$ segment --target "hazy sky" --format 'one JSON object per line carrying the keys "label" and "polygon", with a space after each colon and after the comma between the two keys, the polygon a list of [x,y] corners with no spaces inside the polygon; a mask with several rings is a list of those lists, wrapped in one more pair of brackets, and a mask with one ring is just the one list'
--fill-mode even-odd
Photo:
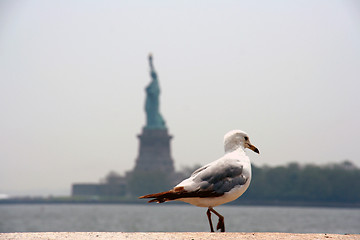
{"label": "hazy sky", "polygon": [[247,151],[254,164],[280,165],[293,161],[319,164],[339,162],[348,159],[360,166],[360,77],[360,5],[358,1],[337,0],[267,1],[213,1],[209,0],[167,1],[46,1],[23,1],[1,0],[0,6],[0,194],[69,194],[73,182],[97,182],[111,170],[123,173],[133,168],[139,145],[136,135],[140,134],[145,123],[144,103],[146,86],[150,81],[147,54],[152,51],[161,87],[161,112],[166,121],[170,134],[174,135],[171,147],[177,170],[186,165],[205,164],[223,155],[223,134],[232,129],[240,129],[248,132],[251,142],[260,149],[260,155]]}

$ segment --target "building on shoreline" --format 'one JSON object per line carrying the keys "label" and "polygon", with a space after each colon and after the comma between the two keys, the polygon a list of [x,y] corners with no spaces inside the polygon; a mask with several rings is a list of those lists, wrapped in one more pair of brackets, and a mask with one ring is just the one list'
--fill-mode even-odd
{"label": "building on shoreline", "polygon": [[119,175],[114,172],[110,172],[102,183],[74,183],[72,186],[72,196],[111,196],[109,197],[143,194],[154,191],[164,191],[173,184],[180,178],[180,174],[175,173],[174,162],[171,156],[171,143],[172,136],[168,134],[168,130],[165,121],[160,112],[160,89],[158,77],[153,64],[153,57],[149,54],[149,59],[151,82],[146,88],[146,99],[145,104],[146,120],[146,124],[143,128],[141,134],[137,136],[139,140],[139,150],[134,169],[128,172],[123,176]]}

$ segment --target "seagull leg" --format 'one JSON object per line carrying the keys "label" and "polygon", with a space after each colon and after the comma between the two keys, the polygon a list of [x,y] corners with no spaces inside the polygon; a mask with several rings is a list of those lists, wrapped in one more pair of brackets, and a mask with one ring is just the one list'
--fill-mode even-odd
{"label": "seagull leg", "polygon": [[211,232],[215,232],[214,231],[212,223],[211,216],[210,208],[208,208],[207,212],[206,212],[210,226]]}
{"label": "seagull leg", "polygon": [[221,229],[221,232],[225,232],[225,230],[224,217],[217,212],[211,207],[209,207],[208,211],[210,211],[217,215],[219,219],[218,222],[217,226],[217,230]]}

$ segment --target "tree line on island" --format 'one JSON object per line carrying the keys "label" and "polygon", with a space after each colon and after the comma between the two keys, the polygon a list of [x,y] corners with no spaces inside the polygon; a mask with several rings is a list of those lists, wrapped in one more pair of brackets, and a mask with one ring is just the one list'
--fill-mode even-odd
{"label": "tree line on island", "polygon": [[266,166],[262,167],[252,166],[253,178],[250,186],[246,193],[243,195],[244,199],[262,201],[275,201],[298,202],[321,202],[344,203],[360,203],[360,169],[347,160],[339,164],[330,164],[321,166],[312,164],[301,165],[297,163],[291,163],[285,166],[270,167]]}

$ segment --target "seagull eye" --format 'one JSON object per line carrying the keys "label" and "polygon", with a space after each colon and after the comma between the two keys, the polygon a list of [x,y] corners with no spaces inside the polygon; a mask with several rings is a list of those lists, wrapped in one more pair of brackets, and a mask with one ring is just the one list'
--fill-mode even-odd
{"label": "seagull eye", "polygon": [[244,137],[245,141],[248,141],[248,137],[246,136]]}

